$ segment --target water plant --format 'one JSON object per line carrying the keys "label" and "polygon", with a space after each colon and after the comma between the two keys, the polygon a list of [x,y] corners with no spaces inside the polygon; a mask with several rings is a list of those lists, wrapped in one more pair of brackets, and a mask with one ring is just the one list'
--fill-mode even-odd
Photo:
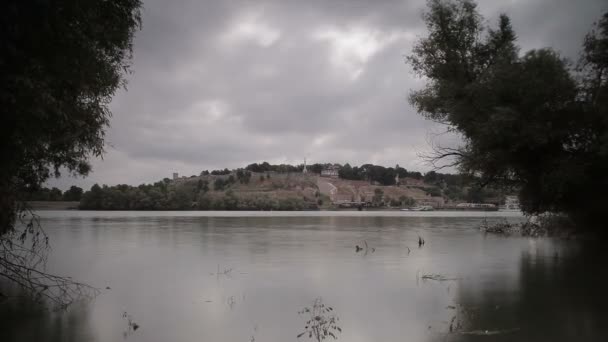
{"label": "water plant", "polygon": [[337,335],[343,331],[338,324],[339,319],[335,314],[333,308],[325,305],[320,297],[314,300],[312,307],[306,307],[297,313],[304,316],[307,318],[303,332],[297,335],[298,339],[303,336],[309,336],[307,338],[320,342],[330,337],[337,341]]}
{"label": "water plant", "polygon": [[133,320],[131,315],[126,312],[128,311],[124,311],[122,315],[123,319],[127,319],[127,328],[123,333],[124,337],[126,337],[133,332],[137,330],[140,326],[136,323]]}

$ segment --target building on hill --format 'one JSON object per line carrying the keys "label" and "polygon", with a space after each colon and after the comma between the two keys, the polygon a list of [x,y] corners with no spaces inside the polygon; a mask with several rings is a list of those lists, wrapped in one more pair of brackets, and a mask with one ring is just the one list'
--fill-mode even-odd
{"label": "building on hill", "polygon": [[[399,173],[397,172],[396,171],[395,180],[395,185],[398,186],[400,185]],[[395,170],[399,170],[399,164],[396,164]]]}
{"label": "building on hill", "polygon": [[178,173],[176,172],[174,172],[172,176],[173,181],[174,180],[176,180],[180,177],[178,177]]}
{"label": "building on hill", "polygon": [[512,210],[517,211],[521,210],[519,200],[517,196],[505,196],[505,202],[503,206],[502,205],[500,209],[505,210]]}
{"label": "building on hill", "polygon": [[331,165],[321,171],[321,176],[323,177],[327,177],[338,178],[339,176],[339,171],[340,167],[335,165]]}

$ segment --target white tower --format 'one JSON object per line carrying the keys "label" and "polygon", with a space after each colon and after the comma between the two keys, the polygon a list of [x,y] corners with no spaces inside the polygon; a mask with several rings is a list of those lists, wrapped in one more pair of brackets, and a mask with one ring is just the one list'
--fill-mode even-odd
{"label": "white tower", "polygon": [[308,172],[307,169],[306,158],[304,158],[304,165],[302,173],[305,174]]}
{"label": "white tower", "polygon": [[398,172],[399,166],[397,163],[395,169],[396,170],[395,183],[398,187],[400,184],[399,174]]}

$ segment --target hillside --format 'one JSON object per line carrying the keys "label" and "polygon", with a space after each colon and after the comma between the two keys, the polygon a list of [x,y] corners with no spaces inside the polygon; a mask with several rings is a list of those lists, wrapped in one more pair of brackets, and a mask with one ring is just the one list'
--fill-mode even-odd
{"label": "hillside", "polygon": [[[444,185],[443,190],[435,184],[427,184],[423,179],[407,178],[401,179],[398,185],[381,185],[376,182],[343,179],[336,177],[323,177],[315,173],[279,172],[252,172],[240,169],[216,174],[203,173],[199,176],[183,177],[171,180],[167,178],[157,183],[135,187],[126,185],[108,186],[94,186],[84,194],[80,203],[80,209],[123,210],[183,210],[187,209],[210,210],[309,210],[345,207],[407,207],[417,205],[430,205],[437,208],[465,201],[464,197],[451,200],[446,194],[450,188]],[[461,189],[459,193],[468,193],[467,188]]]}

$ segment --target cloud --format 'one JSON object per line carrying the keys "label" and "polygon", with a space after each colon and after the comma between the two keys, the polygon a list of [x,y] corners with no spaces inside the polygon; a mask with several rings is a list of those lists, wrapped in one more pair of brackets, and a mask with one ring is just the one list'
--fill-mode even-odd
{"label": "cloud", "polygon": [[[51,185],[68,186],[73,183],[89,188],[94,183],[114,184],[152,182],[177,172],[187,175],[197,174],[206,169],[241,167],[249,163],[262,161],[300,163],[305,157],[310,163],[322,162],[398,164],[409,169],[425,171],[431,167],[422,163],[417,154],[429,149],[428,134],[442,129],[419,116],[407,101],[408,91],[421,87],[425,82],[414,77],[404,58],[410,51],[414,41],[426,32],[420,15],[425,7],[426,1],[370,0],[248,1],[144,0],[143,29],[137,34],[134,44],[133,74],[129,78],[128,90],[119,92],[111,104],[113,115],[107,135],[108,151],[103,160],[93,160],[94,172],[86,179],[63,179],[51,181]],[[511,16],[523,49],[552,46],[568,57],[575,58],[583,37],[592,23],[607,7],[602,0],[571,1],[561,0],[507,1],[480,1],[479,8],[490,24],[495,23],[499,13],[504,12]]]}
{"label": "cloud", "polygon": [[364,70],[370,58],[379,51],[399,38],[399,34],[395,33],[389,34],[363,27],[352,27],[346,30],[333,27],[321,28],[313,34],[313,38],[322,41],[327,41],[330,45],[330,59],[334,67],[346,71],[351,80],[356,80]]}
{"label": "cloud", "polygon": [[263,47],[269,47],[281,37],[281,34],[279,30],[271,26],[263,20],[261,13],[248,13],[236,18],[227,32],[222,35],[219,39],[224,43],[230,45],[237,45],[243,41],[250,40]]}

